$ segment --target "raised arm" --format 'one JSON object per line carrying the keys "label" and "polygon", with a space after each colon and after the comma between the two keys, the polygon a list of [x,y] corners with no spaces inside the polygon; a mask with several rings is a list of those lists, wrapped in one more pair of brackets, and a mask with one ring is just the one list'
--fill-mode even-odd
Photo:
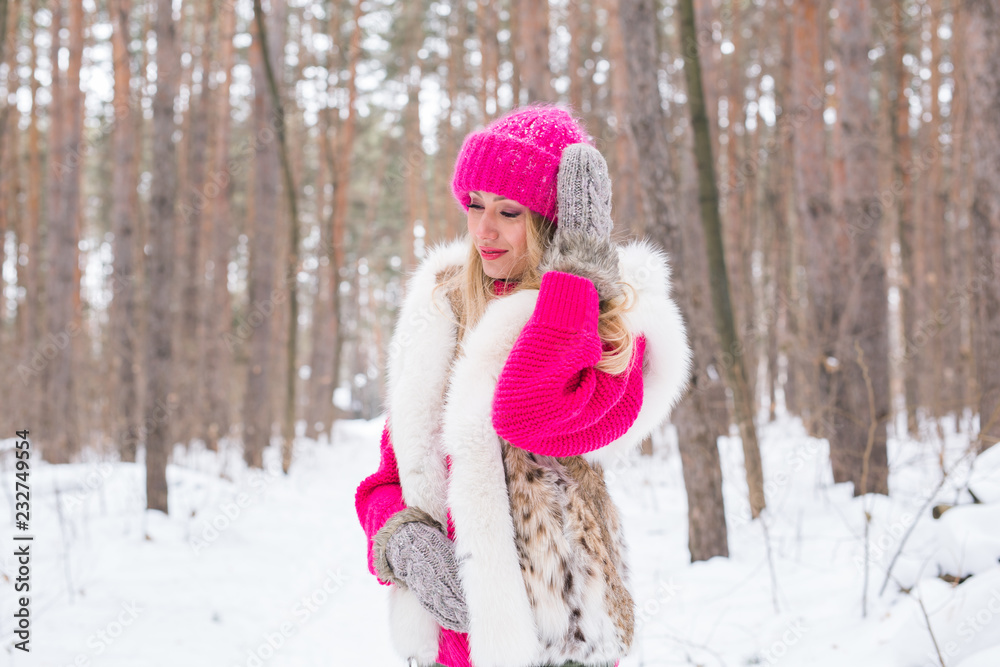
{"label": "raised arm", "polygon": [[516,341],[499,377],[493,401],[492,422],[497,433],[514,445],[541,455],[570,456],[592,451],[620,437],[634,422],[641,408],[643,395],[642,364],[645,347],[645,337],[636,338],[630,368],[620,375],[611,375],[595,368],[604,348],[598,334],[598,293],[591,279],[559,271],[549,271],[543,274],[535,310]]}

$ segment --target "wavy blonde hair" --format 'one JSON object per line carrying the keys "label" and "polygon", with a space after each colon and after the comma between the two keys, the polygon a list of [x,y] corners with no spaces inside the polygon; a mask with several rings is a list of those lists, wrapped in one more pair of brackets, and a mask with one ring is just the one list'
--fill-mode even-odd
{"label": "wavy blonde hair", "polygon": [[[470,249],[463,269],[454,270],[435,286],[434,291],[445,289],[459,319],[453,320],[458,326],[457,343],[461,346],[464,334],[476,325],[492,299],[503,297],[493,292],[493,279],[485,273],[481,257],[470,236],[466,234]],[[626,295],[608,301],[602,300],[599,304],[598,334],[602,342],[611,344],[611,349],[602,352],[602,358],[595,368],[612,375],[618,375],[628,370],[633,353],[634,337],[626,326],[622,315],[635,306],[635,290],[628,282],[618,281]],[[520,279],[508,295],[524,289],[539,289],[542,275],[537,269],[553,237],[556,228],[550,220],[528,209],[526,227],[527,250],[521,263],[524,267]]]}

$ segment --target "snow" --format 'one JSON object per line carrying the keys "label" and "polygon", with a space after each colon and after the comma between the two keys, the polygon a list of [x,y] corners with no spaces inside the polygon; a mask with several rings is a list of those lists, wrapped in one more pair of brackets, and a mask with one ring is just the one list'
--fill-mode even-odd
{"label": "snow", "polygon": [[970,487],[974,489],[977,497],[982,501],[996,503],[1000,502],[1000,449],[993,447],[975,459],[970,479]]}
{"label": "snow", "polygon": [[995,667],[1000,664],[1000,646],[995,646],[979,652],[962,661],[957,667]]}
{"label": "snow", "polygon": [[[14,577],[12,440],[0,442],[1,530],[0,666],[115,666],[308,667],[314,665],[403,665],[389,644],[386,590],[367,570],[364,538],[353,507],[358,482],[377,468],[381,418],[338,422],[333,445],[299,437],[290,475],[281,474],[276,443],[265,452],[265,471],[247,470],[234,443],[225,441],[220,452],[176,449],[168,471],[170,515],[144,510],[144,477],[141,465],[98,461],[56,467],[32,460],[31,654],[13,650]],[[620,667],[777,665],[909,667],[997,667],[1000,658],[1000,446],[974,460],[965,454],[969,436],[946,424],[944,445],[894,437],[890,443],[890,496],[852,497],[850,486],[832,484],[826,441],[809,438],[798,421],[785,417],[759,428],[769,507],[758,521],[750,519],[739,437],[720,438],[731,557],[691,564],[687,552],[686,497],[672,431],[655,434],[656,455],[607,472],[608,486],[621,509],[630,550],[632,587],[637,605],[635,645]],[[930,508],[940,503],[954,505],[935,521]],[[866,512],[870,514],[867,564],[865,556]],[[879,592],[895,556],[884,594]]]}

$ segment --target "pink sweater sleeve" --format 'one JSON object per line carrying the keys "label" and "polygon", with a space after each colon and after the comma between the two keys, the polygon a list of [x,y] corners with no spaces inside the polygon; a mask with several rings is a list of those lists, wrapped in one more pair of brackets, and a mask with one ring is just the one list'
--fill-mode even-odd
{"label": "pink sweater sleeve", "polygon": [[[357,490],[355,499],[356,509],[361,525],[367,537],[368,568],[373,575],[377,575],[374,565],[373,538],[391,516],[406,507],[403,500],[396,460],[389,434],[388,418],[381,437],[381,460],[379,469],[361,483]],[[389,586],[390,582],[378,579],[381,584]]]}
{"label": "pink sweater sleeve", "polygon": [[601,447],[623,435],[634,422],[641,408],[643,394],[642,371],[645,337],[637,336],[630,366],[626,372],[613,376],[595,368],[605,348],[598,334],[599,296],[591,280],[565,272],[549,271],[543,275],[534,312],[517,339],[499,377],[492,406],[492,421],[497,433],[514,445],[541,455],[558,456],[578,455]]}

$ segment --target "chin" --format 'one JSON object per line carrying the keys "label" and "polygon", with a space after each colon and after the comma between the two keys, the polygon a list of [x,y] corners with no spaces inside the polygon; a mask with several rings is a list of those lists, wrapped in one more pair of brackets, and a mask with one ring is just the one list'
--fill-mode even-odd
{"label": "chin", "polygon": [[516,273],[517,268],[516,263],[509,263],[503,266],[487,266],[487,262],[483,261],[482,265],[484,274],[495,280],[503,279],[512,280],[517,280]]}
{"label": "chin", "polygon": [[501,280],[505,279],[509,280],[513,280],[509,271],[505,269],[503,270],[485,271],[486,274],[491,278],[495,280]]}
{"label": "chin", "polygon": [[503,271],[499,271],[494,268],[487,268],[484,263],[483,272],[489,277],[493,279],[498,279],[504,276]]}

